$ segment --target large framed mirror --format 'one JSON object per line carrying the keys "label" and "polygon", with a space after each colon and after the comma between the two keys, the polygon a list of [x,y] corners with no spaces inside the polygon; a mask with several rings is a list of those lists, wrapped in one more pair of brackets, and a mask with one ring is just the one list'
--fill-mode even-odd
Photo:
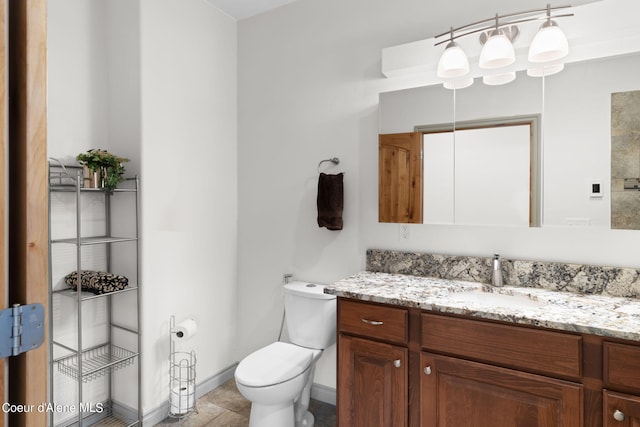
{"label": "large framed mirror", "polygon": [[[625,168],[640,176],[640,131],[628,130],[628,126],[638,126],[639,120],[632,120],[633,103],[640,102],[640,97],[615,95],[640,91],[640,54],[630,54],[568,64],[563,72],[543,79],[530,77],[519,71],[516,81],[502,86],[486,86],[479,82],[468,88],[454,91],[448,90],[439,85],[380,93],[380,134],[411,132],[429,125],[490,120],[516,116],[540,116],[540,142],[538,163],[530,163],[538,174],[534,181],[538,186],[539,206],[526,208],[539,211],[539,219],[523,226],[565,227],[569,226],[612,227],[612,219],[618,215],[615,200],[624,198],[624,212],[640,212],[640,192],[629,190],[624,195],[624,177],[631,188],[634,176],[612,177],[618,162],[637,163],[638,168]],[[623,129],[612,130],[612,125],[622,126]],[[626,128],[627,137],[618,136]],[[593,188],[600,188],[600,193],[594,193]],[[612,108],[612,102],[617,102],[618,107]]]}

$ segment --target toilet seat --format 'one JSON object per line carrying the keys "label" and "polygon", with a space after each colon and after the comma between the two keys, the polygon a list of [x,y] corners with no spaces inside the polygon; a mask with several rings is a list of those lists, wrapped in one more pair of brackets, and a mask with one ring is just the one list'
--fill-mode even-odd
{"label": "toilet seat", "polygon": [[285,382],[301,374],[307,370],[314,359],[321,351],[297,346],[293,344],[280,342],[275,342],[254,352],[242,360],[236,369],[235,374],[236,380],[242,384],[249,387],[265,387]]}

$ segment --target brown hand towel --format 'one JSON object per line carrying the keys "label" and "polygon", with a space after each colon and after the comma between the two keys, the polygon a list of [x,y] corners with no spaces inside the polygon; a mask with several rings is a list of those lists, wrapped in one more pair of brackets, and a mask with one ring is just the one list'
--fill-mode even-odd
{"label": "brown hand towel", "polygon": [[320,173],[318,184],[317,204],[318,214],[317,220],[319,227],[325,227],[330,230],[341,230],[343,227],[343,221],[342,217],[343,209],[343,172],[332,176],[324,173]]}

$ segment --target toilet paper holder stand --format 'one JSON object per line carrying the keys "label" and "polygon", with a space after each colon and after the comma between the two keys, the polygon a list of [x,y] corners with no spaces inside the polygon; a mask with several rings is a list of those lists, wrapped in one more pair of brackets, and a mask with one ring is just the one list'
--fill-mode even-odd
{"label": "toilet paper holder stand", "polygon": [[172,315],[170,319],[169,338],[170,344],[169,367],[169,417],[183,419],[193,412],[197,413],[196,402],[196,359],[195,352],[177,351],[175,344],[177,331],[176,329],[175,316]]}

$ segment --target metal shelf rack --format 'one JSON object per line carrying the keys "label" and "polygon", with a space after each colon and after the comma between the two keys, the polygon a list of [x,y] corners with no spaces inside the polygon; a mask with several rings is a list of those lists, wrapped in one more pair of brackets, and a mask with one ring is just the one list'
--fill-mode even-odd
{"label": "metal shelf rack", "polygon": [[[138,177],[126,181],[127,188],[109,190],[83,187],[84,182],[81,168],[61,168],[50,165],[49,204],[49,279],[50,290],[49,295],[50,317],[49,321],[50,351],[50,402],[56,402],[65,396],[55,396],[55,380],[61,380],[60,374],[74,381],[77,388],[77,414],[68,415],[62,420],[56,420],[55,413],[50,413],[49,426],[120,426],[129,427],[142,425],[141,366],[140,359],[141,337],[140,324],[140,277],[139,210],[140,198]],[[128,242],[135,245],[135,258],[127,268],[136,272],[125,289],[99,294],[69,289],[55,289],[58,285],[53,283],[52,272],[54,262],[51,247],[59,245],[75,245],[75,269],[79,278],[83,269],[83,248],[89,246],[104,247],[104,263],[108,272],[112,269],[112,252],[118,245]],[[53,193],[73,193],[68,203],[75,203],[75,232],[72,237],[51,239],[52,212],[51,197]],[[135,232],[130,236],[112,236],[112,212],[111,199],[126,193],[132,194],[136,205],[125,210],[135,216]],[[82,230],[83,198],[90,194],[101,195],[96,197],[104,202],[104,234],[97,236],[84,235]],[[114,372],[132,366],[137,370],[137,402],[118,402],[113,399],[114,385]],[[69,301],[75,306],[76,331],[56,331],[54,295]],[[113,300],[116,295],[132,295],[136,299],[135,310],[135,326],[118,325],[114,320],[119,312]],[[86,409],[88,405],[97,403],[85,401],[84,385],[103,377],[107,399],[98,403],[100,411],[94,412]],[[83,304],[91,300],[105,301],[107,324],[92,325],[88,319],[83,319]],[[90,327],[105,328],[106,341],[85,349],[83,341],[83,330]],[[114,344],[116,331],[122,331],[133,336],[125,340],[126,345]],[[70,341],[69,334],[75,335]],[[64,355],[55,357],[59,352]],[[58,339],[61,334],[63,339]]]}

